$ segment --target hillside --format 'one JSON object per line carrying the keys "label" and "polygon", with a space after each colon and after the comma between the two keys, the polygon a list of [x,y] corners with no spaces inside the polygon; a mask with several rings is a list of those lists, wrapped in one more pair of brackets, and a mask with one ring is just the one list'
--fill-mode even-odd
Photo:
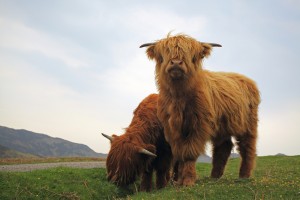
{"label": "hillside", "polygon": [[205,154],[204,155],[200,155],[197,160],[198,163],[211,163],[212,162],[212,158]]}
{"label": "hillside", "polygon": [[0,145],[2,146],[3,152],[6,151],[11,150],[25,154],[31,154],[36,156],[45,157],[106,157],[106,155],[104,154],[97,153],[88,147],[87,145],[75,143],[59,138],[54,138],[49,136],[45,134],[36,133],[22,129],[18,130],[0,126]]}
{"label": "hillside", "polygon": [[24,153],[10,149],[1,145],[0,146],[0,158],[36,158],[37,156],[30,154]]}

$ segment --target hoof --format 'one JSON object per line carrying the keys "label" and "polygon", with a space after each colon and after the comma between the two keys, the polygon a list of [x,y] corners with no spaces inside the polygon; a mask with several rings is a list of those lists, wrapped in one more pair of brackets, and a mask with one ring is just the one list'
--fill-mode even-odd
{"label": "hoof", "polygon": [[178,181],[173,181],[175,187],[176,186],[181,186],[183,184],[183,180],[181,179],[176,180]]}
{"label": "hoof", "polygon": [[196,179],[191,177],[188,177],[184,178],[184,179],[182,183],[182,185],[187,187],[195,185],[195,183]]}

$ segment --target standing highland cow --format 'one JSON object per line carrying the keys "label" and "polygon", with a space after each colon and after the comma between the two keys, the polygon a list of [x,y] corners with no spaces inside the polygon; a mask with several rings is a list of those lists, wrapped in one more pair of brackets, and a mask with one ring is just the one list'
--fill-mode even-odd
{"label": "standing highland cow", "polygon": [[205,153],[205,145],[208,140],[211,140],[213,147],[213,168],[210,176],[217,179],[223,175],[224,169],[233,146],[231,138],[232,136],[236,139],[240,155],[242,159],[239,173],[239,177],[246,178],[250,176],[255,163],[258,116],[258,106],[260,102],[259,92],[254,81],[242,75],[234,73],[212,72],[202,69],[202,59],[209,56],[213,46],[221,47],[221,45],[210,43],[203,43],[185,35],[169,36],[168,34],[167,38],[159,40],[154,43],[147,43],[140,47],[147,47],[147,54],[149,58],[156,60],[156,80],[159,91],[158,110],[158,117],[163,124],[165,137],[171,147],[174,159],[178,164],[178,184],[186,186],[193,185],[196,180],[195,162],[199,155]]}
{"label": "standing highland cow", "polygon": [[113,135],[112,137],[102,134],[111,141],[111,147],[106,162],[107,171],[109,180],[119,186],[125,186],[135,182],[137,177],[141,175],[142,176],[140,189],[143,191],[150,191],[152,187],[152,176],[154,169],[156,172],[156,186],[158,189],[166,186],[170,178],[170,172],[172,157],[170,147],[164,138],[163,128],[157,117],[157,104],[158,94],[151,94],[142,101],[136,109],[131,123],[124,134],[120,136]]}

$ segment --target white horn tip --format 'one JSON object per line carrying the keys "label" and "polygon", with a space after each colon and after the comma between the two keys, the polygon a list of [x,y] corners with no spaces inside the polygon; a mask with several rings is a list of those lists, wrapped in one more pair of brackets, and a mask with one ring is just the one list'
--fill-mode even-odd
{"label": "white horn tip", "polygon": [[143,148],[138,152],[144,154],[151,156],[156,157],[157,157],[157,155]]}

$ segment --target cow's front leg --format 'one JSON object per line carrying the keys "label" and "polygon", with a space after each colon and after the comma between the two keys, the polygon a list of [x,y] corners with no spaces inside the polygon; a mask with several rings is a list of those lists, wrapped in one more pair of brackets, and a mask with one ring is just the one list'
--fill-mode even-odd
{"label": "cow's front leg", "polygon": [[196,171],[196,160],[191,160],[193,161],[186,161],[182,162],[182,169],[181,173],[182,183],[183,186],[191,186],[195,184],[197,178]]}
{"label": "cow's front leg", "polygon": [[142,175],[142,177],[140,189],[142,191],[147,191],[147,192],[151,191],[152,187],[152,179],[153,169],[149,169],[149,170],[144,172]]}

